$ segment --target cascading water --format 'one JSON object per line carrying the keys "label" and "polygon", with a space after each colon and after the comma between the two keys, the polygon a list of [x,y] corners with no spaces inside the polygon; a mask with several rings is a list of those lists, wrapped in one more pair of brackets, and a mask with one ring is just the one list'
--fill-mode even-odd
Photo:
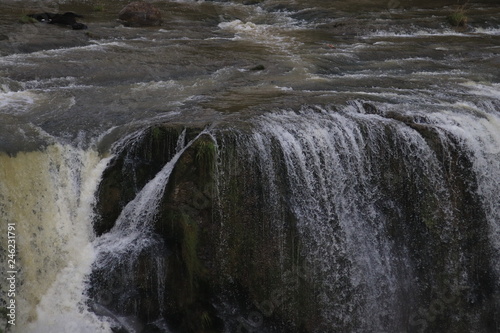
{"label": "cascading water", "polygon": [[95,242],[95,246],[99,254],[96,266],[102,269],[108,269],[112,267],[114,262],[119,261],[124,258],[133,261],[141,250],[151,245],[151,228],[152,222],[157,212],[159,202],[162,198],[165,186],[174,167],[176,162],[184,151],[189,145],[184,145],[185,137],[185,131],[179,138],[177,146],[178,151],[174,157],[163,168],[138,194],[134,200],[127,204],[118,218],[115,225],[111,231],[98,238]]}
{"label": "cascading water", "polygon": [[[314,286],[310,299],[319,305],[321,319],[313,331],[423,331],[435,324],[437,316],[449,313],[449,304],[464,306],[472,301],[470,313],[458,312],[456,322],[478,332],[491,324],[481,322],[488,303],[481,303],[485,288],[497,296],[499,285],[491,282],[491,276],[498,276],[498,201],[495,193],[500,175],[498,160],[498,116],[494,106],[486,104],[458,107],[448,112],[409,112],[394,119],[389,106],[353,103],[339,111],[318,107],[267,114],[257,118],[251,131],[246,133],[233,130],[215,131],[211,139],[218,141],[220,153],[216,176],[218,209],[221,223],[219,265],[224,276],[231,241],[223,231],[232,226],[223,202],[233,199],[227,189],[232,177],[245,179],[244,173],[256,169],[260,177],[251,181],[264,199],[258,223],[268,224],[280,241],[280,266],[288,262],[286,230],[282,228],[293,220],[299,236],[299,254],[307,268],[308,279]],[[170,176],[180,158],[204,132],[187,143],[184,132],[179,136],[175,154],[123,209],[113,228],[94,240],[91,230],[96,189],[108,161],[93,152],[62,145],[49,146],[44,152],[21,153],[14,157],[2,155],[2,196],[10,206],[2,207],[3,218],[16,223],[21,241],[20,246],[19,262],[25,267],[19,276],[24,281],[41,281],[38,285],[20,288],[19,305],[32,308],[18,319],[24,327],[20,332],[79,331],[107,332],[113,325],[130,332],[142,332],[147,324],[137,319],[132,299],[141,291],[137,274],[147,274],[157,293],[150,296],[155,307],[155,327],[169,333],[167,321],[158,319],[165,310],[163,302],[171,291],[165,284],[171,248],[153,230]],[[17,188],[12,183],[29,176],[37,190]],[[147,139],[146,131],[123,141],[140,143]],[[152,264],[142,273],[139,267],[146,257]],[[233,161],[225,151],[237,151],[238,158]],[[276,332],[265,324],[255,331]],[[425,304],[436,305],[434,310],[425,309]],[[61,320],[61,316],[74,318],[70,322]],[[89,287],[91,302],[85,298]],[[478,258],[485,253],[490,253],[489,258]],[[32,261],[33,254],[43,256]],[[44,215],[37,214],[43,205]],[[88,305],[99,317],[88,311]],[[465,193],[470,199],[459,198]]]}
{"label": "cascading water", "polygon": [[[381,236],[384,229],[384,217],[376,208],[378,185],[373,179],[373,167],[367,157],[366,146],[381,141],[378,126],[366,139],[362,133],[362,129],[356,119],[345,115],[309,111],[297,114],[293,113],[278,114],[264,118],[254,138],[256,142],[267,142],[276,141],[282,152],[288,180],[290,206],[297,220],[297,225],[303,238],[304,250],[308,265],[314,272],[314,278],[321,286],[318,300],[323,303],[325,320],[329,324],[323,328],[346,329],[352,323],[353,313],[360,311],[357,317],[363,317],[371,322],[372,327],[384,327],[378,322],[385,317],[392,318],[394,324],[400,322],[398,315],[402,295],[397,284],[396,267],[392,264],[391,245],[389,239]],[[257,152],[264,164],[272,146],[268,144],[255,145],[266,150]],[[365,126],[370,127],[371,120],[367,118]],[[379,295],[386,295],[382,304]],[[367,307],[362,311],[356,307],[365,307],[364,301]],[[403,291],[410,290],[409,286],[404,286]]]}
{"label": "cascading water", "polygon": [[[157,293],[152,295],[160,317],[164,313],[165,283],[166,266],[165,261],[168,254],[163,241],[155,234],[153,229],[155,221],[159,213],[159,206],[162,200],[170,176],[177,162],[184,152],[205,132],[203,131],[193,139],[186,143],[186,131],[184,130],[177,140],[176,151],[174,155],[156,175],[137,193],[136,197],[124,207],[111,230],[97,238],[93,243],[96,253],[96,259],[93,266],[93,284],[99,284],[99,291],[94,296],[95,302],[92,306],[97,313],[113,318],[117,324],[128,332],[141,332],[144,325],[137,323],[135,317],[125,318],[113,315],[116,313],[123,313],[131,310],[124,310],[124,303],[129,303],[134,293],[141,292],[133,286],[138,284],[137,277],[131,273],[141,262],[145,260],[144,256],[155,258],[149,272],[143,272],[147,275],[156,273],[155,279],[156,283],[155,288]],[[142,130],[139,135],[132,135],[132,141],[140,142],[144,135]],[[165,331],[168,331],[166,324],[161,321],[154,324],[158,327],[164,327]],[[113,312],[106,307],[111,305]],[[131,314],[136,313],[138,309],[134,309]],[[117,297],[120,301],[116,302]]]}
{"label": "cascading water", "polygon": [[[498,111],[487,105],[463,108],[441,112],[409,112],[404,121],[391,118],[390,106],[381,105],[376,113],[373,105],[353,103],[340,111],[317,107],[265,115],[259,119],[253,134],[239,136],[237,147],[241,159],[252,162],[260,170],[263,194],[266,198],[262,210],[274,212],[263,218],[271,221],[276,228],[290,223],[290,217],[279,213],[283,205],[288,206],[300,235],[301,255],[316,289],[310,296],[321,305],[322,324],[317,323],[313,331],[332,332],[342,331],[365,332],[425,331],[430,327],[443,330],[448,325],[438,322],[449,316],[450,304],[477,304],[469,313],[457,311],[451,325],[462,325],[472,331],[489,331],[491,323],[482,322],[481,315],[498,306],[493,303],[482,303],[477,299],[495,297],[483,295],[485,289],[498,296],[498,283],[491,277],[498,276],[498,211],[499,203],[496,194],[500,170],[498,163]],[[231,176],[224,176],[226,185],[231,183]],[[471,249],[470,242],[483,244]],[[263,332],[270,328],[258,327]]]}
{"label": "cascading water", "polygon": [[[16,297],[17,312],[16,325],[11,327],[11,332],[28,333],[71,332],[109,332],[109,325],[91,312],[86,310],[85,283],[95,257],[95,251],[92,245],[93,235],[92,227],[93,219],[93,208],[97,186],[109,159],[102,159],[96,151],[77,148],[68,145],[54,144],[41,151],[19,153],[14,156],[0,154],[0,195],[2,202],[0,213],[1,220],[15,224],[15,231],[17,242],[16,266],[18,270]],[[2,232],[2,243],[7,243],[5,237],[7,233]],[[2,281],[6,278],[6,272],[2,270]]]}

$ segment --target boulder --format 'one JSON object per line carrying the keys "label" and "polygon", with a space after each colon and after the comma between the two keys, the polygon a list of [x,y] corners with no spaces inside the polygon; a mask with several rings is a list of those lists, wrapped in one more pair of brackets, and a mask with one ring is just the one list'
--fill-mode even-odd
{"label": "boulder", "polygon": [[161,11],[149,3],[141,1],[139,2],[133,2],[129,4],[120,11],[119,15],[119,19],[127,26],[137,27],[144,26],[157,26],[161,24]]}

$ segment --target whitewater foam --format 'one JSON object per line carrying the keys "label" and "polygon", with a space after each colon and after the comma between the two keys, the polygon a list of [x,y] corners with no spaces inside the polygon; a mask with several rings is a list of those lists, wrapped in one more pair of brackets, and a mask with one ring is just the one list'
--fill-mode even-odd
{"label": "whitewater foam", "polygon": [[93,206],[97,185],[108,161],[102,158],[93,150],[83,150],[66,145],[54,144],[43,151],[20,153],[13,157],[4,154],[0,154],[0,194],[4,200],[0,212],[2,219],[16,224],[18,256],[19,281],[16,299],[19,308],[16,326],[12,327],[13,332],[26,333],[80,332],[109,332],[109,325],[87,309],[85,295],[85,282],[94,258],[94,251],[91,245],[92,233]]}

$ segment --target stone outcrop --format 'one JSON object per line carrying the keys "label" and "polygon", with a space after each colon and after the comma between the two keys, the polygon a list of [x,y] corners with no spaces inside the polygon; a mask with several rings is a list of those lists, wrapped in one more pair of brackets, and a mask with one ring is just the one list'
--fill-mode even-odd
{"label": "stone outcrop", "polygon": [[119,20],[123,22],[127,26],[134,27],[155,26],[159,26],[161,23],[161,11],[150,3],[139,1],[141,2],[133,2],[129,4],[120,11],[119,16]]}
{"label": "stone outcrop", "polygon": [[[300,260],[298,235],[292,222],[279,232],[272,226],[263,227],[267,206],[261,188],[259,171],[252,167],[245,167],[245,161],[239,160],[238,152],[229,147],[226,157],[239,165],[238,174],[231,175],[216,187],[215,168],[217,149],[211,137],[203,135],[180,157],[170,177],[154,227],[155,245],[145,249],[136,262],[116,268],[114,272],[94,271],[91,280],[93,287],[90,292],[92,299],[116,314],[136,316],[145,326],[164,318],[172,330],[184,332],[221,332],[225,330],[246,332],[251,324],[253,312],[259,313],[259,318],[285,331],[295,331],[297,326],[306,326],[313,322],[318,310],[309,295],[313,289]],[[98,235],[108,232],[123,208],[174,154],[176,139],[181,129],[164,126],[159,126],[150,129],[139,144],[116,158],[104,175],[97,207],[99,219],[94,226]],[[191,129],[186,136],[189,141],[202,129]],[[164,295],[158,295],[158,283],[164,287]],[[288,259],[282,262],[283,250]],[[165,263],[158,267],[158,260]],[[221,196],[217,188],[225,192]],[[237,308],[237,313],[229,314]]]}

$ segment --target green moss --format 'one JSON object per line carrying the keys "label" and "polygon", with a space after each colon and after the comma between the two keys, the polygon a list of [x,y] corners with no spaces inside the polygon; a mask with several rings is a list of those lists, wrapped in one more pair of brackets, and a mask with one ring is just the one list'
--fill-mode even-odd
{"label": "green moss", "polygon": [[1,307],[0,310],[0,316],[3,317],[7,318],[7,314],[9,313],[6,307]]}
{"label": "green moss", "polygon": [[25,15],[21,17],[20,16],[19,22],[25,24],[34,23],[38,22],[35,18]]}
{"label": "green moss", "polygon": [[209,175],[213,173],[215,166],[215,159],[217,150],[216,146],[213,141],[205,139],[201,140],[197,143],[197,151],[195,157],[195,162],[198,169],[201,177]]}
{"label": "green moss", "polygon": [[200,317],[201,322],[201,326],[203,329],[207,329],[211,328],[213,324],[212,319],[210,315],[207,311],[203,311]]}
{"label": "green moss", "polygon": [[467,24],[468,19],[466,15],[466,4],[462,5],[459,5],[454,11],[454,12],[447,16],[447,19],[448,23],[455,27],[465,27]]}
{"label": "green moss", "polygon": [[431,216],[423,216],[422,218],[424,223],[429,230],[434,230],[436,226],[436,219]]}
{"label": "green moss", "polygon": [[154,127],[151,129],[151,133],[153,140],[158,141],[163,138],[164,134],[164,131],[159,127]]}
{"label": "green moss", "polygon": [[[442,226],[439,222],[444,220],[445,218],[442,214],[439,205],[439,198],[433,193],[425,191],[427,192],[422,193],[418,204],[419,208],[419,213],[427,229],[435,233],[439,233]],[[429,183],[424,186],[431,188]],[[426,177],[425,180],[429,180]]]}
{"label": "green moss", "polygon": [[453,13],[447,17],[447,20],[452,26],[457,27],[463,27],[467,25],[467,21],[468,19],[464,12],[456,12],[454,13]]}

